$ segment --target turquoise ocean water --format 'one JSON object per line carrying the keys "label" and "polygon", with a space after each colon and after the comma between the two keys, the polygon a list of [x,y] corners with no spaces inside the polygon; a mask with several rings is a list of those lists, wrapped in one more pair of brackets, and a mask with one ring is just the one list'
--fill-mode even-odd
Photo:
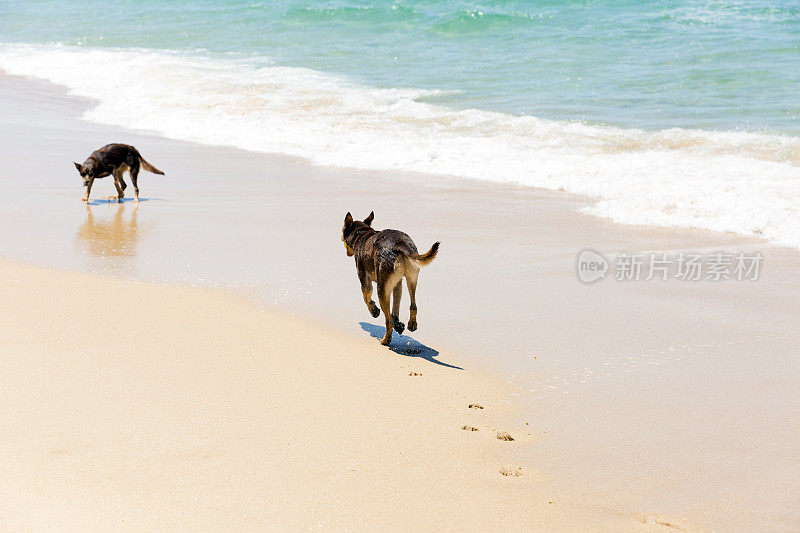
{"label": "turquoise ocean water", "polygon": [[800,247],[800,90],[800,3],[759,1],[593,2],[496,1],[486,2],[404,0],[363,2],[237,1],[3,1],[0,5],[0,70],[47,79],[98,101],[85,119],[156,131],[175,138],[306,157],[318,164],[374,169],[401,169],[561,189],[599,198],[588,212],[622,222],[697,227],[762,236],[779,243]]}
{"label": "turquoise ocean water", "polygon": [[262,60],[265,65],[279,64],[341,74],[362,83],[381,88],[408,87],[445,91],[428,100],[460,108],[476,108],[555,119],[580,120],[656,130],[670,127],[769,130],[800,134],[800,3],[760,1],[742,2],[568,2],[508,1],[480,3],[459,1],[305,2],[202,1],[198,2],[124,1],[33,2],[5,0],[0,15],[0,40],[8,42],[61,43],[68,46],[143,48],[237,54]]}

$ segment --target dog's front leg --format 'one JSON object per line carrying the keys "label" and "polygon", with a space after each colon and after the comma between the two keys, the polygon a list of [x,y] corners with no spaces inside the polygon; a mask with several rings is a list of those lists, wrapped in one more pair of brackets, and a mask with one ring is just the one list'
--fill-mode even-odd
{"label": "dog's front leg", "polygon": [[358,275],[361,285],[362,293],[364,301],[372,317],[376,318],[380,315],[380,311],[377,305],[372,299],[373,286],[371,281],[363,268],[359,267],[358,270]]}
{"label": "dog's front leg", "polygon": [[81,199],[83,200],[81,201],[88,202],[90,194],[94,179],[91,179],[87,184],[85,196]]}
{"label": "dog's front leg", "polygon": [[365,303],[370,313],[373,318],[377,318],[380,314],[380,310],[376,304],[372,299],[372,293],[373,291],[371,282],[370,281],[367,287],[362,286],[362,292]]}

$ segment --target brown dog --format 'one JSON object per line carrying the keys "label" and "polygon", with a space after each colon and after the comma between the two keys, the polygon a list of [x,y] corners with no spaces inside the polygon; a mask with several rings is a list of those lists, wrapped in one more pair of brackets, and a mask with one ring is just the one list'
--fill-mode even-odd
{"label": "brown dog", "polygon": [[83,179],[83,184],[86,188],[86,193],[82,200],[88,202],[93,180],[113,175],[115,184],[118,194],[118,201],[122,202],[126,185],[123,178],[123,173],[127,170],[134,186],[136,203],[139,201],[139,192],[137,180],[140,167],[152,173],[163,175],[165,174],[147,162],[133,146],[115,143],[106,145],[92,153],[83,164],[73,163]]}
{"label": "brown dog", "polygon": [[[436,257],[440,242],[436,242],[426,254],[420,256],[414,243],[408,235],[400,231],[388,229],[379,232],[370,227],[374,217],[374,211],[363,221],[355,221],[348,211],[344,220],[342,239],[348,256],[355,256],[355,261],[364,301],[373,317],[378,318],[381,309],[385,315],[386,332],[380,344],[390,345],[393,328],[401,335],[405,327],[399,319],[399,307],[402,294],[402,279],[405,278],[411,302],[408,329],[414,332],[417,328],[417,310],[415,294],[420,267],[429,264]],[[377,282],[380,311],[372,299],[372,283]],[[390,314],[390,298],[394,295]]]}

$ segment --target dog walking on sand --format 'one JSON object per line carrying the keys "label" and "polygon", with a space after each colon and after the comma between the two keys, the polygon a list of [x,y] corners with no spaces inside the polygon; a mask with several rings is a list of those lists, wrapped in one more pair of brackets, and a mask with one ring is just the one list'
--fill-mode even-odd
{"label": "dog walking on sand", "polygon": [[[373,317],[377,318],[382,310],[385,318],[386,332],[380,342],[384,345],[390,345],[393,329],[401,335],[405,327],[399,319],[399,309],[402,293],[402,279],[405,278],[411,302],[408,329],[414,332],[417,328],[417,308],[415,298],[419,269],[434,260],[437,254],[440,242],[435,242],[429,251],[422,255],[418,254],[416,246],[408,235],[400,231],[389,229],[377,231],[370,227],[375,216],[373,211],[363,222],[354,220],[350,212],[345,217],[342,232],[342,239],[348,256],[355,256],[355,262],[365,304]],[[378,296],[380,304],[380,310],[372,299],[373,283],[377,283]],[[390,299],[393,295],[393,300],[390,314]]]}
{"label": "dog walking on sand", "polygon": [[82,165],[74,162],[83,180],[83,185],[87,188],[83,201],[88,202],[93,181],[110,175],[114,176],[114,183],[118,193],[117,199],[120,203],[124,197],[124,190],[127,186],[123,178],[123,173],[127,170],[133,183],[135,194],[135,201],[139,202],[139,192],[137,180],[140,167],[155,174],[164,175],[162,171],[148,163],[134,147],[129,145],[114,143],[105,146],[93,152]]}

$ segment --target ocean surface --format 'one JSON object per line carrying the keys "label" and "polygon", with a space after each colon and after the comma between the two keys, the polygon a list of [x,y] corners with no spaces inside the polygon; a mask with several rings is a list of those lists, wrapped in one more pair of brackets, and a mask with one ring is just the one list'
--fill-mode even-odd
{"label": "ocean surface", "polygon": [[597,198],[585,211],[623,223],[702,228],[763,237],[777,244],[800,246],[800,3],[756,1],[564,2],[522,1],[273,1],[6,1],[0,2],[0,70],[50,81],[97,102],[84,116],[86,120],[155,132],[171,138],[305,157],[316,164],[379,170],[407,170],[563,190]]}

